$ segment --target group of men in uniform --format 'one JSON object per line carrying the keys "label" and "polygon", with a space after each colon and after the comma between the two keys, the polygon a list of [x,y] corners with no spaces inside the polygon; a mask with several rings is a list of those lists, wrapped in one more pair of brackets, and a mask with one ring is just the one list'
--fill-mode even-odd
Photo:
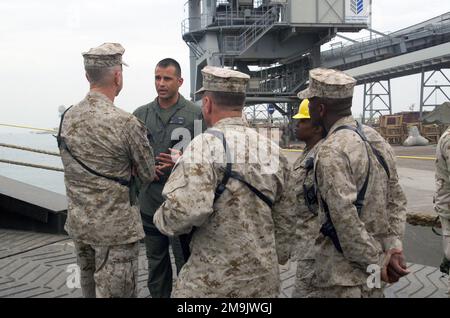
{"label": "group of men in uniform", "polygon": [[[157,64],[154,81],[158,95],[154,102],[136,109],[134,116],[118,109],[113,104],[123,85],[122,69],[124,49],[118,44],[108,43],[83,54],[90,91],[85,99],[64,114],[58,140],[65,169],[65,180],[69,205],[66,229],[74,241],[81,272],[83,295],[87,297],[136,297],[138,241],[145,240],[149,265],[149,289],[152,297],[277,297],[280,292],[279,264],[286,264],[290,258],[298,262],[294,297],[382,297],[384,283],[394,283],[407,274],[402,245],[406,215],[406,200],[399,183],[392,149],[377,132],[356,122],[351,115],[352,98],[356,80],[339,71],[326,69],[311,70],[309,88],[298,94],[303,101],[298,113],[297,137],[306,143],[305,151],[292,168],[278,146],[270,138],[251,129],[242,117],[249,76],[237,71],[208,66],[202,70],[203,80],[201,110],[181,96],[178,91],[182,83],[181,71],[177,61],[166,59]],[[196,120],[206,123],[191,142],[174,131],[178,128],[187,129],[194,138]],[[179,273],[173,292],[171,267],[168,249],[170,241]],[[371,268],[377,268],[382,285],[375,287],[368,283]],[[132,199],[138,193],[139,200]]]}

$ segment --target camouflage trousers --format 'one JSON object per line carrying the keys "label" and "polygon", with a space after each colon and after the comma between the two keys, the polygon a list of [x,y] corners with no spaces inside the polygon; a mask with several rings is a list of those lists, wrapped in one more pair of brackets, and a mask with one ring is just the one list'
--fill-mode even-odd
{"label": "camouflage trousers", "polygon": [[448,287],[447,294],[449,299],[450,297],[450,274],[448,277],[448,281],[447,283],[448,285],[446,286]]}
{"label": "camouflage trousers", "polygon": [[329,286],[331,287],[320,288],[314,287],[316,288],[310,287],[309,291],[305,291],[305,298],[384,298],[384,289],[370,289],[366,286]]}
{"label": "camouflage trousers", "polygon": [[299,260],[297,264],[296,283],[292,298],[384,298],[384,289],[369,289],[366,285],[362,286],[340,286],[318,287],[314,286],[313,282],[314,270],[314,260]]}
{"label": "camouflage trousers", "polygon": [[297,265],[295,285],[293,293],[292,298],[306,298],[309,293],[310,294],[312,277],[314,272],[314,260],[298,260]]}
{"label": "camouflage trousers", "polygon": [[450,260],[450,220],[441,216],[440,219],[442,225],[443,241],[443,246],[444,254],[446,257],[446,258]]}
{"label": "camouflage trousers", "polygon": [[[450,220],[441,216],[440,219],[442,225],[443,241],[443,249],[445,257],[449,260],[450,260]],[[448,283],[447,287],[448,289],[447,294],[448,292],[448,296],[450,299],[450,275],[448,278]]]}
{"label": "camouflage trousers", "polygon": [[77,260],[81,273],[80,279],[83,297],[88,298],[132,298],[137,297],[137,289],[139,248],[138,242],[124,245],[112,246],[98,246],[88,245],[78,241],[74,241]]}

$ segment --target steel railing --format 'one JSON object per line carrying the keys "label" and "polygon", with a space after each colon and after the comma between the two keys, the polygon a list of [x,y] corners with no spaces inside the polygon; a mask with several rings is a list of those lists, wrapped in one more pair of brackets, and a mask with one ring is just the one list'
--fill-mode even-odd
{"label": "steel railing", "polygon": [[230,54],[240,54],[251,46],[269,30],[273,27],[276,23],[283,22],[284,12],[287,8],[284,6],[273,6],[275,7],[270,7],[268,11],[266,12],[256,21],[243,32],[238,36],[228,36],[224,37],[224,44],[223,42],[224,51]]}

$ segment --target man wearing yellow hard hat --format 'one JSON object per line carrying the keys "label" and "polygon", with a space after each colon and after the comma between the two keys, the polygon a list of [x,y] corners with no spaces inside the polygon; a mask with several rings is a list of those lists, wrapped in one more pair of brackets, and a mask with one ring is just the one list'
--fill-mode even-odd
{"label": "man wearing yellow hard hat", "polygon": [[304,99],[300,104],[298,113],[292,118],[297,120],[296,130],[296,136],[299,141],[305,142],[304,154],[309,153],[313,148],[317,148],[318,144],[326,135],[326,133],[322,126],[314,125],[311,120],[309,112],[309,99]]}
{"label": "man wearing yellow hard hat", "polygon": [[309,100],[305,99],[300,103],[298,114],[292,118],[297,120],[296,131],[296,137],[301,141],[305,142],[306,146],[302,155],[294,164],[288,187],[294,189],[298,204],[294,208],[299,216],[296,228],[296,237],[294,251],[294,256],[297,262],[296,284],[293,294],[293,298],[304,298],[308,293],[311,276],[313,272],[314,258],[313,252],[314,240],[319,232],[320,228],[317,216],[318,214],[318,203],[315,195],[314,180],[314,157],[322,141],[326,134],[322,126],[314,125],[311,120],[309,112]]}

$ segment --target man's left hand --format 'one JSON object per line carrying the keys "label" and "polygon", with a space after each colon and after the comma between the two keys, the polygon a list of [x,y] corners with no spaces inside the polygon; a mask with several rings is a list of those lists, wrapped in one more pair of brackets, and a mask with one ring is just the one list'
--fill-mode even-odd
{"label": "man's left hand", "polygon": [[407,268],[404,255],[402,250],[396,249],[392,249],[387,252],[388,261],[382,271],[382,280],[390,284],[395,283],[399,281],[401,277],[408,275],[411,272]]}
{"label": "man's left hand", "polygon": [[156,158],[157,162],[158,160],[158,164],[156,167],[156,171],[158,176],[162,176],[164,175],[164,171],[170,171],[175,165],[177,161],[181,156],[182,155],[181,151],[170,148],[169,147],[170,154],[164,153],[160,153]]}
{"label": "man's left hand", "polygon": [[182,152],[171,148],[169,148],[170,154],[164,153],[160,153],[156,158],[156,159],[159,163],[158,167],[159,166],[163,169],[170,167],[172,168],[175,164],[177,160],[181,157]]}

